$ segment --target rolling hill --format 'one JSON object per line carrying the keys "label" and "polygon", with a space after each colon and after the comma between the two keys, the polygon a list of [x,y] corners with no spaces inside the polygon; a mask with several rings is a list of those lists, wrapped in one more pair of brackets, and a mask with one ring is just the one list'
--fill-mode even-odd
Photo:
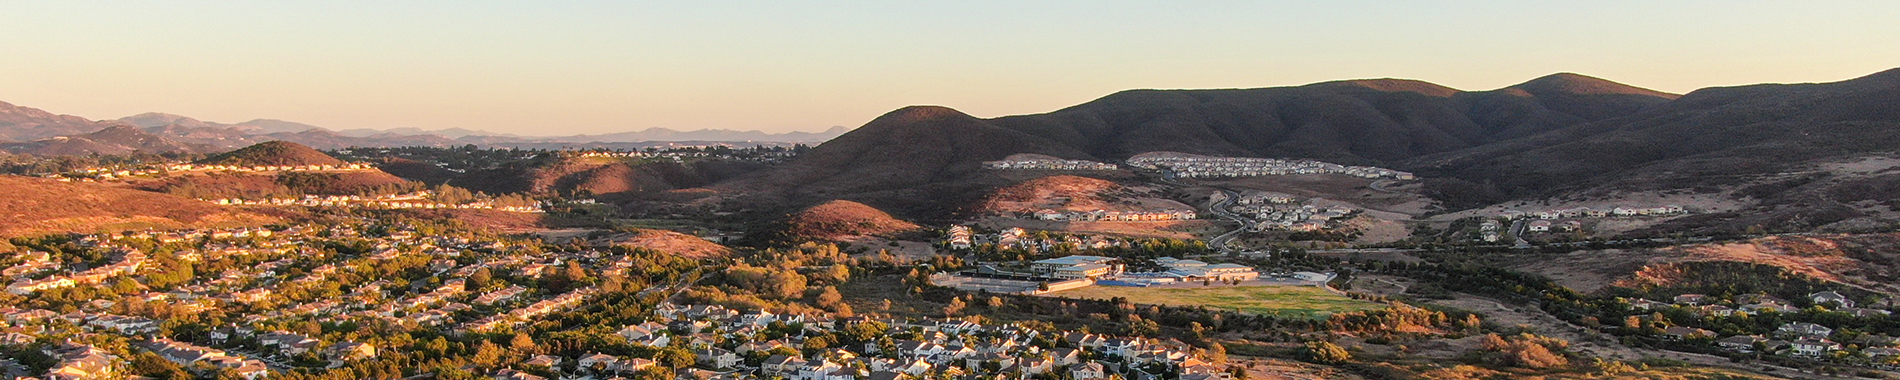
{"label": "rolling hill", "polygon": [[1608,197],[1624,191],[1665,191],[1728,194],[1751,203],[1744,211],[1694,216],[1659,228],[1655,231],[1737,232],[1757,225],[1774,230],[1800,230],[1900,211],[1892,206],[1868,204],[1886,202],[1900,178],[1882,167],[1846,170],[1856,161],[1885,162],[1900,143],[1900,83],[1900,68],[1841,82],[1813,84],[1770,84],[1700,89],[1673,101],[1622,117],[1578,125],[1520,139],[1415,159],[1403,165],[1423,176],[1455,179],[1496,189],[1491,201],[1537,197]]}
{"label": "rolling hill", "polygon": [[834,200],[807,208],[791,215],[785,221],[784,235],[796,237],[801,240],[832,240],[860,236],[879,236],[910,231],[921,228],[916,224],[900,220],[881,210],[861,203],[842,200]]}
{"label": "rolling hill", "polygon": [[804,205],[837,198],[858,200],[913,217],[937,218],[963,211],[991,189],[1018,182],[981,169],[980,163],[1026,152],[1063,158],[1113,161],[1153,150],[1213,155],[1312,158],[1348,164],[1388,165],[1424,155],[1448,153],[1632,113],[1669,103],[1677,96],[1576,74],[1556,74],[1498,90],[1471,93],[1416,80],[1380,79],[1328,82],[1296,87],[1210,90],[1131,90],[1046,114],[979,119],[945,107],[915,106],[893,111],[813,149],[782,169],[712,186],[730,193],[773,193],[785,204]]}
{"label": "rolling hill", "polygon": [[197,162],[198,164],[213,165],[256,166],[269,166],[340,165],[344,162],[307,146],[287,141],[270,141],[256,144],[236,150],[211,156]]}
{"label": "rolling hill", "polygon": [[94,132],[106,126],[78,116],[56,114],[35,108],[20,106],[0,101],[0,140],[19,142],[30,141],[50,138],[58,136],[73,135]]}
{"label": "rolling hill", "polygon": [[253,226],[275,222],[278,218],[182,197],[91,183],[62,182],[44,179],[13,176],[0,176],[0,188],[8,189],[11,194],[0,199],[0,236],[18,236],[55,233],[85,233],[152,228],[165,229]]}
{"label": "rolling hill", "polygon": [[[299,195],[353,195],[421,186],[377,169],[343,171],[255,172],[186,174],[133,184],[140,189],[202,199],[283,197]],[[300,144],[280,141],[271,141],[212,156],[196,162],[208,165],[229,165],[242,167],[275,166],[341,165],[345,162]]]}
{"label": "rolling hill", "polygon": [[67,155],[119,155],[137,153],[200,153],[218,150],[216,147],[182,142],[150,133],[132,126],[122,125],[110,125],[92,132],[67,136],[52,137],[31,142],[0,144],[7,152],[44,156]]}
{"label": "rolling hill", "polygon": [[1497,90],[1471,93],[1416,80],[1384,79],[1338,81],[1293,87],[1221,90],[1127,90],[1097,100],[1045,114],[1006,117],[989,120],[996,125],[1053,140],[1103,159],[1120,159],[1152,150],[1214,155],[1311,158],[1351,164],[1379,164],[1427,154],[1453,151],[1620,115],[1668,102],[1676,96],[1576,74],[1556,74]]}
{"label": "rolling hill", "polygon": [[762,202],[798,207],[841,198],[874,204],[884,208],[911,215],[947,215],[981,198],[986,189],[1011,182],[981,168],[982,161],[1001,159],[1014,154],[1029,153],[1066,158],[1094,158],[1082,151],[1045,138],[1001,127],[946,107],[914,106],[890,112],[853,131],[818,146],[792,162],[773,169],[710,186],[723,192],[767,199]]}
{"label": "rolling hill", "polygon": [[400,162],[386,162],[383,166],[397,171],[406,178],[419,179],[439,178],[450,185],[491,193],[579,194],[610,199],[635,198],[665,191],[703,186],[766,168],[762,163],[708,160],[681,163],[669,162],[641,162],[619,159],[591,158],[549,158],[519,162],[492,169],[474,170],[461,174],[443,171],[432,166]]}

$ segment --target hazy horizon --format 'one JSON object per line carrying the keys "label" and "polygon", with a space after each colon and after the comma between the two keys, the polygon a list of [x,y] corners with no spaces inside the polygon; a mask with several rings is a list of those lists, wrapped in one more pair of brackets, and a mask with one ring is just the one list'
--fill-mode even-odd
{"label": "hazy horizon", "polygon": [[1573,72],[1677,94],[1704,87],[1763,83],[1840,81],[1900,66],[1900,44],[1900,3],[1846,0],[1826,5],[1767,2],[1603,2],[1584,5],[1506,2],[1308,4],[1292,2],[1163,3],[1159,2],[962,2],[953,4],[741,3],[701,4],[387,4],[371,2],[278,3],[78,2],[10,2],[1,20],[0,101],[100,120],[156,111],[227,123],[263,118],[299,122],[332,129],[459,128],[531,136],[615,133],[655,128],[818,132],[836,126],[854,127],[898,107],[921,104],[948,106],[981,117],[1047,112],[1126,89],[1233,88],[1287,86],[1332,80],[1391,77],[1423,80],[1465,90],[1495,89],[1556,72]]}

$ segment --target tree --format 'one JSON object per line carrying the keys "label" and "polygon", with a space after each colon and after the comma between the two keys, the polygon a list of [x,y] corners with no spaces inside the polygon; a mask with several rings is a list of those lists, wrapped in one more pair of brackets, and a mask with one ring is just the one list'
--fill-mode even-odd
{"label": "tree", "polygon": [[510,339],[510,348],[517,352],[526,353],[531,353],[535,352],[536,344],[530,336],[524,333],[517,333]]}
{"label": "tree", "polygon": [[1324,364],[1334,364],[1346,362],[1351,359],[1351,355],[1346,349],[1333,343],[1325,341],[1315,341],[1307,343],[1304,352],[1307,359],[1314,362]]}
{"label": "tree", "polygon": [[1526,334],[1522,334],[1507,339],[1494,334],[1487,334],[1482,341],[1484,350],[1494,352],[1485,358],[1498,364],[1537,369],[1560,367],[1568,365],[1568,359],[1556,352],[1567,347],[1568,342],[1559,339]]}
{"label": "tree", "polygon": [[674,378],[674,374],[670,370],[656,366],[643,369],[635,373],[631,378],[634,380],[670,380]]}
{"label": "tree", "polygon": [[478,269],[466,279],[465,286],[467,291],[479,291],[487,287],[493,280],[491,270],[485,266]]}
{"label": "tree", "polygon": [[140,375],[165,380],[187,380],[195,378],[177,364],[149,352],[141,352],[132,358],[130,365],[131,372]]}
{"label": "tree", "polygon": [[479,366],[486,368],[495,368],[500,365],[503,353],[502,349],[491,341],[484,339],[478,347],[472,361]]}
{"label": "tree", "polygon": [[953,298],[943,309],[944,313],[946,317],[953,317],[965,308],[966,304],[959,298]]}
{"label": "tree", "polygon": [[821,289],[814,302],[816,306],[836,311],[839,305],[843,304],[843,296],[837,291],[835,287],[827,286]]}
{"label": "tree", "polygon": [[696,354],[684,348],[676,347],[667,347],[656,351],[654,355],[654,360],[658,363],[667,367],[675,369],[684,368],[691,366],[697,362]]}
{"label": "tree", "polygon": [[1160,328],[1159,324],[1152,320],[1140,318],[1138,315],[1129,315],[1130,320],[1127,325],[1128,335],[1137,336],[1148,336],[1159,332]]}
{"label": "tree", "polygon": [[1216,365],[1225,364],[1228,360],[1227,351],[1224,346],[1219,343],[1209,343],[1205,353],[1208,362]]}

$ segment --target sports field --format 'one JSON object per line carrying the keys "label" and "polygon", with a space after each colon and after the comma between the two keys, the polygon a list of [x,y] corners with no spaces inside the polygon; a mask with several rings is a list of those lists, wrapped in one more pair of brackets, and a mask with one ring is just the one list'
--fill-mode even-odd
{"label": "sports field", "polygon": [[1323,318],[1334,313],[1382,309],[1387,305],[1337,295],[1315,286],[1226,286],[1205,286],[1152,288],[1109,286],[1094,286],[1051,293],[1047,296],[1104,300],[1122,296],[1135,304],[1182,306],[1204,305],[1210,308],[1237,310],[1244,313],[1300,318]]}

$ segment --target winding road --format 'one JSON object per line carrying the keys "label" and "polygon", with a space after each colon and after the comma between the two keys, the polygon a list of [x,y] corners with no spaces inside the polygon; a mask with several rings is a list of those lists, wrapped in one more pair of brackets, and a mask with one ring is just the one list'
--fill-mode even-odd
{"label": "winding road", "polygon": [[1230,246],[1231,241],[1255,223],[1249,218],[1232,212],[1228,209],[1239,197],[1238,193],[1231,190],[1216,188],[1225,196],[1222,200],[1210,206],[1210,212],[1221,217],[1237,223],[1239,226],[1233,230],[1217,236],[1209,240],[1209,246],[1226,254],[1235,253],[1235,249]]}

